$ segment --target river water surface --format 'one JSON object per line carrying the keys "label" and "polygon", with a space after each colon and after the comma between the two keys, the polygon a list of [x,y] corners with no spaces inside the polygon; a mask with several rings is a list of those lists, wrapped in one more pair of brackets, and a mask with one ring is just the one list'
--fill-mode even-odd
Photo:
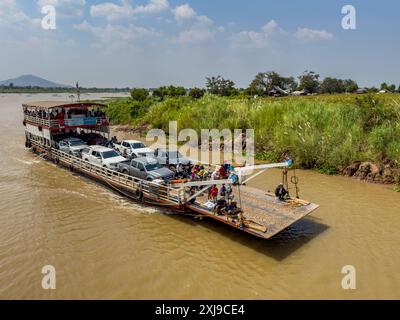
{"label": "river water surface", "polygon": [[[387,186],[369,184],[343,177],[333,177],[307,171],[299,171],[301,197],[319,204],[321,208],[272,240],[263,240],[244,234],[212,221],[196,221],[189,217],[165,215],[165,211],[136,204],[89,180],[73,174],[39,158],[24,148],[24,130],[21,103],[35,100],[63,100],[65,96],[37,95],[0,95],[0,299],[42,299],[46,298],[73,299],[105,298],[140,299],[296,299],[319,298],[347,299],[370,298],[400,298],[400,195]],[[274,187],[280,180],[279,170],[260,175],[249,184],[266,190]],[[57,290],[43,290],[41,268],[50,263],[57,271]],[[357,272],[357,290],[343,290],[341,284],[343,275],[340,270],[346,265],[353,265]]]}

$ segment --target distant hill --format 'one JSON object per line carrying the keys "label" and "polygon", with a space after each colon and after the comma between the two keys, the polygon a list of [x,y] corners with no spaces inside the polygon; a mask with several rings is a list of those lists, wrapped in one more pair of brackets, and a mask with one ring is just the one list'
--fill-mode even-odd
{"label": "distant hill", "polygon": [[52,82],[48,80],[32,75],[23,75],[21,76],[13,79],[9,79],[4,81],[0,81],[0,86],[8,86],[12,83],[14,87],[26,87],[30,86],[35,87],[33,86],[44,88],[53,88],[60,87],[65,88],[69,88],[72,86],[69,86]]}

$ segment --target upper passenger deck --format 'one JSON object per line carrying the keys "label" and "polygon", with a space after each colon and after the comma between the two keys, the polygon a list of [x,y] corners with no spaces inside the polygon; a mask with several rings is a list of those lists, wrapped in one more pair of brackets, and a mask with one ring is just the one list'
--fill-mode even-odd
{"label": "upper passenger deck", "polygon": [[40,101],[23,104],[24,117],[24,121],[29,124],[39,126],[54,131],[62,129],[81,128],[91,128],[108,126],[109,122],[105,114],[102,110],[106,105],[100,103],[90,102],[73,102],[47,101]]}

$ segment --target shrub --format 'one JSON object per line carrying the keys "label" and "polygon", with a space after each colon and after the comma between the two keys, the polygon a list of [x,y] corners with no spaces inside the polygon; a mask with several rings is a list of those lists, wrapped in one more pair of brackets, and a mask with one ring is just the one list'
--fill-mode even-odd
{"label": "shrub", "polygon": [[135,88],[131,90],[131,98],[135,101],[144,101],[148,98],[149,94],[148,90],[144,88]]}

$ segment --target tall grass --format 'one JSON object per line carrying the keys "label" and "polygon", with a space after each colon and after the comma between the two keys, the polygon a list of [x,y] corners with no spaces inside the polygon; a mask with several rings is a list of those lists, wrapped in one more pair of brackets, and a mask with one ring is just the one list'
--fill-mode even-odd
{"label": "tall grass", "polygon": [[338,95],[307,97],[291,97],[279,99],[270,98],[256,99],[231,99],[207,95],[199,100],[193,100],[187,97],[174,98],[159,102],[148,102],[142,106],[128,99],[111,102],[108,111],[111,120],[117,123],[138,124],[145,124],[168,131],[169,121],[178,121],[178,129],[191,128],[198,132],[202,129],[212,128],[223,129],[241,129],[254,128],[256,147],[260,159],[279,160],[289,154],[301,167],[318,169],[331,173],[342,167],[350,164],[354,161],[372,161],[389,163],[396,166],[400,165],[400,95],[390,94],[385,96],[371,95],[360,96],[352,95]]}

